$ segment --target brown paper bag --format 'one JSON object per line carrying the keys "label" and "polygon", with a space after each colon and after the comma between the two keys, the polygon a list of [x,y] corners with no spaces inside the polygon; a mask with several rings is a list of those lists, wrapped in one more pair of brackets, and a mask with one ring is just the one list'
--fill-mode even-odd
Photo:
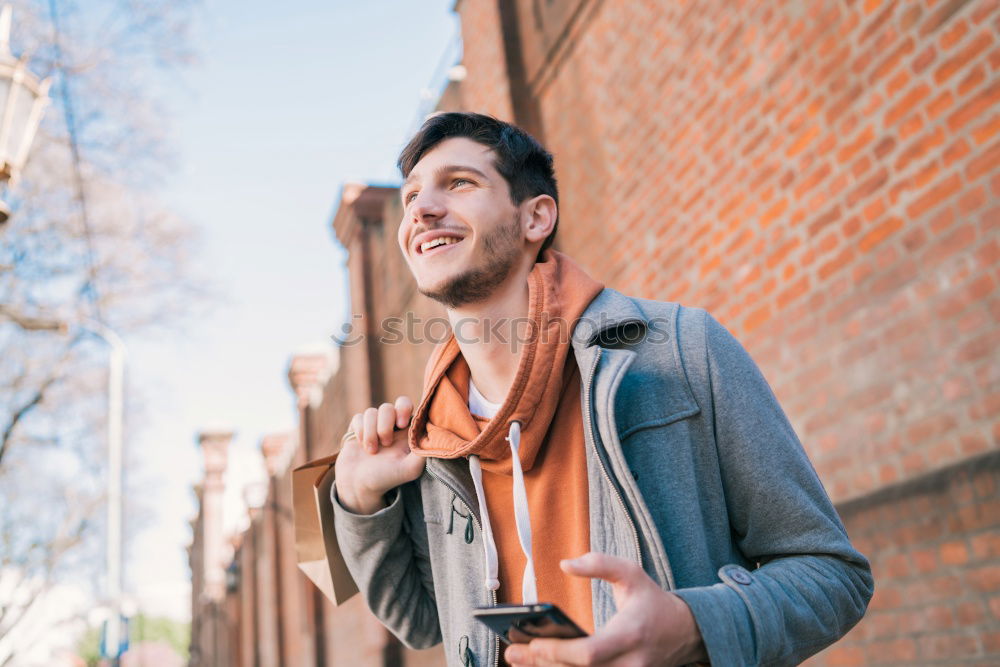
{"label": "brown paper bag", "polygon": [[335,454],[308,462],[293,470],[292,476],[295,543],[298,566],[335,606],[342,604],[356,593],[358,589],[347,568],[340,551],[334,527],[333,508],[330,493],[334,477]]}

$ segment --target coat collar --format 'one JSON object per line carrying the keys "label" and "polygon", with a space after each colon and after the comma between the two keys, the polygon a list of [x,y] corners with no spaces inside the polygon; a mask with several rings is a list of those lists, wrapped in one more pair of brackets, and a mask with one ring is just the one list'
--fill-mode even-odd
{"label": "coat collar", "polygon": [[613,335],[616,332],[627,332],[630,327],[647,327],[647,318],[632,299],[611,288],[605,288],[590,303],[575,325],[572,335],[572,343],[578,355],[597,343],[606,346],[611,342],[620,339]]}

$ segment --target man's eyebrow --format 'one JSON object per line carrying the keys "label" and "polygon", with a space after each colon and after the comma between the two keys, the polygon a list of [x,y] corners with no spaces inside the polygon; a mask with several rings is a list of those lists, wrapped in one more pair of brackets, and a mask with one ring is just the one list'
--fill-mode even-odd
{"label": "man's eyebrow", "polygon": [[[472,173],[486,180],[490,179],[483,171],[471,166],[454,164],[456,165],[444,165],[435,170],[434,175],[439,178],[446,174],[460,171]],[[413,172],[404,181],[404,187],[415,180]]]}

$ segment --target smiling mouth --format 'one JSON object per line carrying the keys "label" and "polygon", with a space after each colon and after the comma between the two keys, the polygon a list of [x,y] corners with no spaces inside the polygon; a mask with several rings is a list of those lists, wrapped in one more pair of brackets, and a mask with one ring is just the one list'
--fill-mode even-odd
{"label": "smiling mouth", "polygon": [[443,252],[449,248],[462,242],[464,239],[457,237],[440,237],[437,239],[417,246],[417,254],[421,256],[427,256]]}

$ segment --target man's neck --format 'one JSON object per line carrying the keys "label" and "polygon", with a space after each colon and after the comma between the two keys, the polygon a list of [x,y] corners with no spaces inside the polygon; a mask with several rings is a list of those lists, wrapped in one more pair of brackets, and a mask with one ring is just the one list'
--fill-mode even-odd
{"label": "man's neck", "polygon": [[491,402],[503,403],[511,386],[518,368],[521,351],[525,346],[524,339],[528,330],[528,290],[527,277],[534,263],[513,270],[502,286],[487,300],[447,311],[451,325],[463,356],[470,369],[472,380],[482,395]]}

